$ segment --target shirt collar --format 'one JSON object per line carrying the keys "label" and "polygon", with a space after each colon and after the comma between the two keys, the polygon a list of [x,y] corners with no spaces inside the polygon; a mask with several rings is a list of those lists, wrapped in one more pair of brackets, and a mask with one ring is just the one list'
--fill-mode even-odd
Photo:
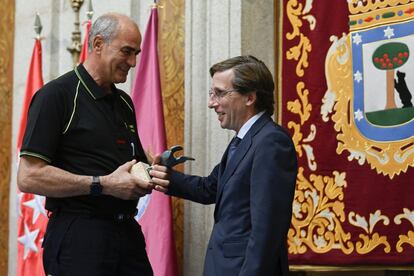
{"label": "shirt collar", "polygon": [[[103,98],[109,94],[97,84],[90,74],[87,71],[83,65],[84,64],[80,64],[75,68],[75,72],[82,84],[89,94],[96,100]],[[114,84],[111,85],[111,90],[113,93],[118,94],[119,92],[117,88],[116,88]]]}
{"label": "shirt collar", "polygon": [[263,111],[256,114],[252,117],[245,123],[243,125],[240,129],[238,133],[237,132],[237,137],[239,137],[241,139],[243,139],[246,134],[257,120],[266,112],[264,111]]}

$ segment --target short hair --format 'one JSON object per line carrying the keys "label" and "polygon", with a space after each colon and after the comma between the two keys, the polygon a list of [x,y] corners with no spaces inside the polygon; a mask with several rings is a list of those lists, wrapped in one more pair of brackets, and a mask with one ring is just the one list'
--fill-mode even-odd
{"label": "short hair", "polygon": [[274,112],[274,83],[272,75],[269,70],[263,62],[255,57],[250,55],[239,56],[228,59],[215,64],[210,69],[211,78],[217,72],[221,72],[232,69],[234,73],[234,77],[232,81],[233,88],[238,92],[242,94],[247,94],[252,92],[256,92],[257,100],[256,99],[255,109],[259,112],[264,111],[271,116]]}
{"label": "short hair", "polygon": [[110,43],[115,36],[118,28],[119,21],[119,17],[113,14],[106,14],[97,18],[95,22],[93,24],[90,30],[90,32],[88,38],[88,51],[91,52],[92,50],[93,44],[93,40],[97,35],[101,35],[105,43]]}

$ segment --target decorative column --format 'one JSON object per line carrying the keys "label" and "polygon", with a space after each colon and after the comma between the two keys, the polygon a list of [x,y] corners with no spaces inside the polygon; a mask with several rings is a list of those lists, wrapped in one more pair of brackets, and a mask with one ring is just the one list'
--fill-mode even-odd
{"label": "decorative column", "polygon": [[85,0],[71,0],[71,5],[73,10],[75,14],[75,22],[74,20],[75,29],[72,33],[72,42],[71,46],[70,46],[66,49],[71,53],[73,61],[73,66],[76,66],[79,60],[80,52],[82,47],[81,40],[80,24],[79,15],[79,11],[84,1]]}

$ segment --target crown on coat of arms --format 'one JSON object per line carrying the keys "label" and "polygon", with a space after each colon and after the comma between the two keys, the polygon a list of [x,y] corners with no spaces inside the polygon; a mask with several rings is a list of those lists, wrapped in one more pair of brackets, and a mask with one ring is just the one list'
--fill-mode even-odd
{"label": "crown on coat of arms", "polygon": [[375,26],[408,20],[412,20],[414,13],[414,0],[391,0],[387,1],[379,0],[348,0],[349,18],[349,23],[350,31],[354,31],[369,28]]}

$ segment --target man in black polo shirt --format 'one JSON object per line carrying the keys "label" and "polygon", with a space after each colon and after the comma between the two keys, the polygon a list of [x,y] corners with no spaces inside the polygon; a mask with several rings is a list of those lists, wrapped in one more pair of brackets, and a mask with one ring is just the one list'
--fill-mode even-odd
{"label": "man in black polo shirt", "polygon": [[38,194],[46,196],[46,209],[52,213],[43,242],[44,252],[43,258],[46,275],[153,275],[145,250],[145,242],[139,225],[134,219],[138,198],[151,192],[155,185],[165,185],[165,167],[156,166],[150,174],[154,177],[150,183],[131,175],[130,169],[138,161],[147,161],[138,136],[133,103],[126,93],[116,88],[113,84],[125,82],[130,68],[136,66],[136,56],[140,51],[141,36],[137,25],[128,16],[111,13],[99,17],[92,26],[89,38],[89,55],[85,62],[69,72],[47,84],[35,94],[30,107],[27,126],[21,150],[18,177],[18,186],[22,192]]}

